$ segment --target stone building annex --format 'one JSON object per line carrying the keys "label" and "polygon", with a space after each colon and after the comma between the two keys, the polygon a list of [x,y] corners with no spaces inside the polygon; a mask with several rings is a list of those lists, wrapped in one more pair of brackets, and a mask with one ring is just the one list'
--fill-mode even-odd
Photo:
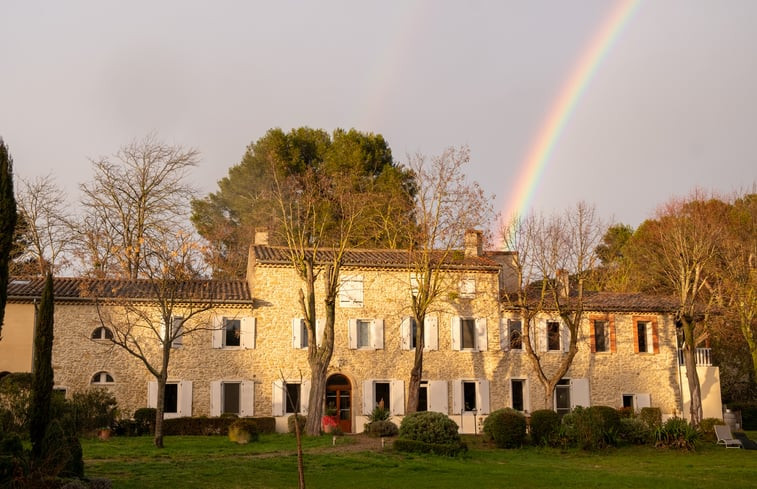
{"label": "stone building annex", "polygon": [[[466,249],[448,256],[444,271],[454,289],[435,304],[426,320],[421,409],[443,412],[457,422],[463,432],[472,433],[490,411],[508,406],[527,413],[547,407],[565,413],[576,406],[659,407],[664,416],[687,415],[688,399],[685,371],[679,359],[673,304],[666,298],[636,294],[588,293],[578,339],[578,352],[564,379],[558,383],[550,406],[544,406],[543,389],[523,348],[519,315],[503,298],[503,292],[512,284],[508,253],[481,251],[480,233],[466,236]],[[296,410],[307,412],[308,375],[307,342],[297,297],[301,284],[283,248],[268,245],[265,237],[250,247],[247,280],[234,281],[195,280],[184,284],[179,301],[185,309],[201,299],[212,306],[192,319],[204,327],[173,342],[165,404],[166,417],[231,414],[275,417],[278,430],[285,431],[287,417]],[[361,432],[371,410],[382,399],[398,423],[403,416],[414,346],[410,306],[412,281],[405,250],[349,249],[342,267],[340,293],[336,308],[335,341],[324,402],[337,412],[344,432]],[[122,415],[157,402],[156,382],[141,362],[107,341],[112,332],[99,321],[102,314],[115,314],[121,301],[150,308],[150,289],[139,281],[58,277],[55,281],[55,337],[53,359],[56,387],[70,393],[94,386],[107,388],[116,395]],[[44,280],[11,280],[0,354],[0,372],[30,371],[35,308]],[[533,344],[547,369],[567,353],[567,335],[559,317],[545,313],[537,316]],[[705,417],[722,417],[718,369],[709,364],[709,349],[697,351]]]}

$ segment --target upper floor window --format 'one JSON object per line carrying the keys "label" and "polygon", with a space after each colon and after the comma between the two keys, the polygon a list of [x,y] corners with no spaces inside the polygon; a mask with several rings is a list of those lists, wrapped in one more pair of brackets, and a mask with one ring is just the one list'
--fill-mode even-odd
{"label": "upper floor window", "polygon": [[384,323],[382,319],[349,319],[348,326],[349,347],[353,349],[382,349],[384,346]]}
{"label": "upper floor window", "polygon": [[224,318],[223,327],[223,346],[241,346],[241,320]]}
{"label": "upper floor window", "polygon": [[560,323],[556,321],[547,321],[546,325],[547,341],[547,349],[550,351],[557,351],[561,350],[561,344]]}
{"label": "upper floor window", "polygon": [[452,350],[485,351],[487,348],[487,331],[485,318],[475,318],[453,317],[451,321],[452,343]]}
{"label": "upper floor window", "polygon": [[594,317],[590,318],[590,344],[592,352],[616,352],[615,339],[614,320],[610,317]]}
{"label": "upper floor window", "polygon": [[172,320],[172,329],[171,334],[174,339],[173,340],[171,345],[174,349],[183,346],[184,318],[176,316]]}
{"label": "upper floor window", "polygon": [[91,339],[96,340],[113,340],[113,335],[112,331],[108,328],[103,326],[94,329],[91,335]]}
{"label": "upper floor window", "polygon": [[471,298],[475,297],[476,289],[476,280],[473,278],[465,278],[460,281],[460,296],[463,298]]}
{"label": "upper floor window", "polygon": [[97,373],[93,376],[91,380],[91,384],[95,385],[110,384],[114,384],[114,379],[108,372],[102,371]]}
{"label": "upper floor window", "polygon": [[256,319],[253,317],[231,318],[227,317],[223,317],[218,319],[212,333],[213,348],[228,348],[232,349],[239,348],[255,348],[255,329]]}
{"label": "upper floor window", "polygon": [[346,275],[341,278],[339,290],[339,303],[341,307],[363,307],[363,279],[362,275]]}
{"label": "upper floor window", "polygon": [[522,341],[522,324],[520,319],[508,319],[507,324],[508,324],[509,344],[509,348],[513,350],[522,350],[523,346]]}
{"label": "upper floor window", "polygon": [[[401,324],[401,341],[402,349],[407,350],[413,350],[417,347],[418,333],[418,324],[414,317],[409,316],[404,318]],[[424,322],[423,334],[424,336],[423,340],[424,350],[438,350],[438,321],[436,315],[430,314],[425,317]]]}
{"label": "upper floor window", "polygon": [[636,353],[659,353],[659,348],[657,326],[657,322],[651,318],[641,317],[634,317],[634,326],[633,330],[634,334],[634,349]]}
{"label": "upper floor window", "polygon": [[292,321],[292,326],[293,348],[298,349],[308,349],[308,332],[306,324],[304,318],[294,318]]}

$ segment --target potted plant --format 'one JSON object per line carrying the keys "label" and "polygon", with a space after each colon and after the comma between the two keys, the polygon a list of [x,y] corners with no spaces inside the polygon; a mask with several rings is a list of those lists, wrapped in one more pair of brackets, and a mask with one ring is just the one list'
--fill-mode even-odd
{"label": "potted plant", "polygon": [[329,403],[326,409],[325,414],[322,418],[322,430],[326,433],[332,433],[338,429],[338,414],[334,403]]}

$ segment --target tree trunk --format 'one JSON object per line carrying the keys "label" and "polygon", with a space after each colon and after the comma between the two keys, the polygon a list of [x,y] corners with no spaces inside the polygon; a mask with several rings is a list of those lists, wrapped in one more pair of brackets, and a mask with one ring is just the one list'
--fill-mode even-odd
{"label": "tree trunk", "polygon": [[167,377],[165,371],[161,375],[157,377],[157,395],[156,416],[155,420],[154,443],[155,447],[160,448],[164,448],[163,437],[163,422],[164,414],[165,392],[165,388]]}
{"label": "tree trunk", "polygon": [[688,385],[690,396],[690,422],[697,427],[702,419],[703,412],[702,409],[701,388],[696,365],[696,355],[695,357],[696,347],[694,333],[694,321],[687,318],[682,319],[684,335],[684,346],[683,350],[684,364],[686,368]]}
{"label": "tree trunk", "polygon": [[420,388],[423,372],[424,331],[425,314],[421,317],[415,318],[417,325],[416,331],[414,363],[411,370],[408,388],[408,398],[406,411],[408,414],[417,412],[420,394]]}
{"label": "tree trunk", "polygon": [[34,344],[34,361],[29,426],[33,460],[40,461],[43,457],[43,441],[50,419],[50,407],[54,381],[54,376],[52,364],[52,356],[54,321],[53,281],[51,273],[48,272],[39,307],[37,311]]}

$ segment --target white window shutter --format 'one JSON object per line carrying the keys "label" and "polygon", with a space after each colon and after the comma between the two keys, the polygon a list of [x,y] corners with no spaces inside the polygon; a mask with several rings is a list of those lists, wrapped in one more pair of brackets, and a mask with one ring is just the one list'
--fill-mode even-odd
{"label": "white window shutter", "polygon": [[478,404],[478,414],[490,414],[490,382],[486,379],[482,379],[478,381],[478,388],[477,392],[478,398],[477,400]]}
{"label": "white window shutter", "polygon": [[223,344],[223,335],[224,331],[223,328],[224,324],[223,317],[218,316],[213,320],[212,339],[212,348],[222,348]]}
{"label": "white window shutter", "polygon": [[405,400],[404,381],[400,380],[391,380],[390,389],[391,404],[390,409],[392,415],[404,415],[405,411]]}
{"label": "white window shutter", "polygon": [[180,348],[183,344],[183,336],[184,324],[182,318],[173,318],[172,323],[172,335],[174,339],[172,342],[172,348]]}
{"label": "white window shutter", "polygon": [[570,338],[571,336],[569,327],[565,323],[561,321],[560,324],[561,340],[562,352],[568,352],[570,348]]}
{"label": "white window shutter", "polygon": [[292,318],[292,347],[296,349],[301,349],[303,344],[302,338],[303,326],[302,328],[303,319],[299,318]]}
{"label": "white window shutter", "polygon": [[405,317],[402,321],[400,326],[401,340],[401,350],[410,350],[412,330],[411,325],[411,317]]}
{"label": "white window shutter", "polygon": [[429,351],[433,351],[438,350],[439,346],[438,333],[438,319],[436,315],[427,315],[424,320],[424,350]]}
{"label": "white window shutter", "polygon": [[158,391],[157,386],[157,381],[149,381],[148,384],[147,402],[147,406],[151,408],[157,408],[157,395]]}
{"label": "white window shutter", "polygon": [[163,321],[162,320],[159,326],[159,338],[160,342],[165,342],[168,338],[166,327],[166,326]]}
{"label": "white window shutter", "polygon": [[589,380],[584,378],[570,380],[570,388],[571,408],[579,406],[586,407],[590,407],[590,401]]}
{"label": "white window shutter", "polygon": [[502,351],[506,351],[510,349],[509,338],[509,324],[508,319],[504,318],[500,318],[499,325],[500,344],[500,348]]}
{"label": "white window shutter", "polygon": [[320,347],[322,345],[324,332],[323,331],[323,327],[325,320],[321,319],[316,319],[316,345]]}
{"label": "white window shutter", "polygon": [[452,350],[460,351],[461,347],[460,335],[461,333],[461,321],[460,317],[451,317],[451,336]]}
{"label": "white window shutter", "polygon": [[384,319],[375,319],[372,324],[372,332],[371,337],[372,345],[373,349],[384,349]]}
{"label": "white window shutter", "polygon": [[241,320],[241,333],[240,346],[244,348],[251,349],[255,349],[256,323],[256,317],[243,317]]}
{"label": "white window shutter", "polygon": [[216,417],[221,415],[222,396],[221,389],[222,385],[221,381],[210,381],[210,416]]}
{"label": "white window shutter", "polygon": [[646,344],[647,348],[646,353],[654,353],[654,343],[653,326],[652,322],[648,322],[646,329],[646,337],[647,341]]}
{"label": "white window shutter", "polygon": [[487,318],[478,318],[475,320],[476,334],[476,347],[477,351],[487,351],[488,347],[487,324]]}
{"label": "white window shutter", "polygon": [[375,404],[374,397],[374,380],[363,380],[363,393],[362,406],[364,415],[370,415],[372,411]]}
{"label": "white window shutter", "polygon": [[428,411],[440,412],[448,415],[448,385],[447,381],[440,381],[429,381],[427,385]]}
{"label": "white window shutter", "polygon": [[462,411],[462,380],[458,379],[453,381],[453,410],[452,414],[460,414]]}
{"label": "white window shutter", "polygon": [[349,349],[357,349],[357,319],[348,319],[348,331]]}
{"label": "white window shutter", "polygon": [[302,382],[300,389],[300,410],[302,414],[307,414],[309,406],[309,397],[311,382],[307,380]]}
{"label": "white window shutter", "polygon": [[178,386],[179,394],[179,416],[184,417],[188,417],[192,416],[192,381],[181,381]]}
{"label": "white window shutter", "polygon": [[546,320],[539,320],[537,324],[537,339],[538,351],[543,352],[547,351],[548,344],[547,341],[547,331]]}
{"label": "white window shutter", "polygon": [[636,409],[640,410],[645,407],[651,407],[651,398],[649,393],[641,393],[635,395],[635,399]]}
{"label": "white window shutter", "polygon": [[277,380],[272,383],[272,412],[273,416],[283,416],[284,414],[285,403],[284,403],[286,392],[284,384],[282,380]]}
{"label": "white window shutter", "polygon": [[254,381],[242,381],[240,387],[240,417],[249,417],[254,415]]}

